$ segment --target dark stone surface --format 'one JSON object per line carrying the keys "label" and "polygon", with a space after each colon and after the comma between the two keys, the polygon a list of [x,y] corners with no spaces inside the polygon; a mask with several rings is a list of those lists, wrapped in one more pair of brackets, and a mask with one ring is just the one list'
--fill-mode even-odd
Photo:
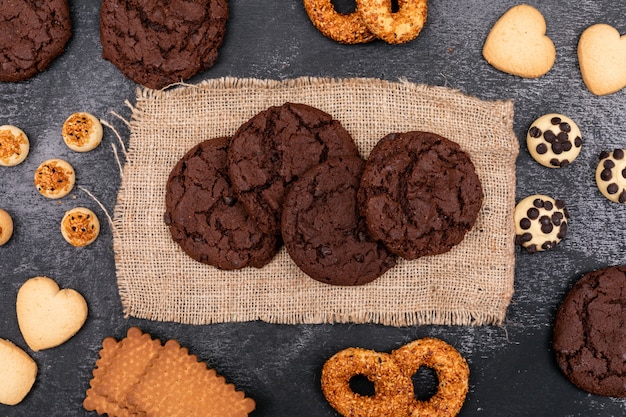
{"label": "dark stone surface", "polygon": [[[136,85],[125,78],[113,65],[102,59],[98,31],[99,1],[72,0],[71,5],[74,33],[65,53],[53,62],[47,71],[23,83],[0,83],[0,123],[20,126],[31,139],[31,152],[23,165],[0,169],[0,205],[13,215],[16,231],[11,241],[0,249],[0,337],[12,340],[32,355],[40,369],[33,391],[17,407],[0,406],[0,416],[88,416],[81,406],[102,339],[109,335],[122,337],[129,326],[136,325],[162,339],[175,338],[258,402],[254,416],[336,416],[323,397],[318,383],[323,362],[338,350],[354,345],[388,352],[413,339],[426,336],[439,337],[454,345],[468,360],[471,369],[470,390],[460,416],[624,416],[626,401],[590,395],[578,389],[559,372],[551,347],[551,328],[557,307],[571,285],[586,272],[609,265],[626,264],[625,208],[603,198],[594,185],[594,173],[600,151],[626,146],[626,90],[604,97],[593,96],[585,87],[579,73],[576,52],[578,37],[585,28],[597,22],[609,23],[626,34],[626,2],[584,0],[574,3],[563,0],[532,1],[544,14],[557,49],[555,68],[538,80],[525,80],[499,72],[482,60],[481,47],[492,24],[516,1],[476,0],[431,0],[427,25],[417,40],[394,47],[380,42],[355,46],[343,46],[321,36],[309,21],[300,1],[230,1],[231,14],[224,43],[215,66],[190,81],[227,76],[285,79],[300,76],[370,77],[449,86],[484,99],[515,99],[515,131],[522,144],[517,166],[517,198],[540,192],[565,200],[571,215],[570,232],[554,251],[532,255],[517,250],[515,293],[503,327],[428,326],[397,328],[374,325],[272,325],[260,322],[195,326],[123,318],[117,290],[111,232],[102,210],[79,188],[61,201],[44,200],[31,183],[37,164],[50,157],[66,158],[76,168],[78,185],[92,192],[112,214],[120,179],[111,145],[116,139],[108,128],[102,145],[88,154],[73,153],[61,142],[61,124],[72,111],[87,111],[112,122],[126,137],[127,129],[110,111],[129,116],[124,100],[134,101]],[[65,345],[36,353],[27,350],[15,318],[15,296],[24,280],[40,275],[52,277],[63,287],[73,287],[84,295],[91,309],[85,327]],[[541,167],[529,156],[524,139],[526,129],[537,117],[550,111],[568,115],[580,125],[584,142],[580,157],[571,165],[557,171]],[[65,210],[77,205],[92,206],[102,221],[102,234],[94,244],[81,250],[68,246],[60,235],[59,222]]]}

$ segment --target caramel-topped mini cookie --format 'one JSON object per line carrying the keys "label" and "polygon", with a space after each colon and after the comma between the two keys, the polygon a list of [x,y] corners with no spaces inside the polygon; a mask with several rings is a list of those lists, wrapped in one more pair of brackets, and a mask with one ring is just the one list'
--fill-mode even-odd
{"label": "caramel-topped mini cookie", "polygon": [[65,143],[69,148],[77,152],[87,152],[96,148],[101,142],[103,134],[103,129],[99,120],[94,116],[88,113],[82,112],[71,114],[62,125],[62,136]]}
{"label": "caramel-topped mini cookie", "polygon": [[520,245],[526,248],[529,253],[553,249],[567,234],[567,226],[569,214],[562,200],[557,200],[545,195],[531,195],[520,201],[516,206],[514,214],[516,233],[515,242]]}
{"label": "caramel-topped mini cookie", "polygon": [[6,244],[10,239],[13,233],[13,222],[12,218],[8,212],[0,208],[0,246]]}
{"label": "caramel-topped mini cookie", "polygon": [[75,173],[73,167],[66,161],[59,159],[52,159],[42,162],[35,172],[34,179],[35,188],[44,196],[51,199],[58,199],[63,197],[70,193],[74,186],[75,182]]}
{"label": "caramel-topped mini cookie", "polygon": [[100,224],[98,219],[94,212],[89,209],[82,207],[77,207],[66,212],[61,222],[61,232],[65,240],[72,245],[77,247],[86,246],[94,242],[100,231]]}
{"label": "caramel-topped mini cookie", "polygon": [[621,149],[616,149],[611,152],[602,151],[600,155],[600,161],[596,170],[596,180],[597,186],[601,193],[608,199],[614,202],[626,204],[626,165],[625,150]]}
{"label": "caramel-topped mini cookie", "polygon": [[11,125],[0,126],[0,165],[9,167],[17,165],[24,161],[28,154],[29,153],[30,143],[25,133],[20,129]]}
{"label": "caramel-topped mini cookie", "polygon": [[560,114],[553,113],[542,116],[533,122],[527,133],[527,146],[530,153],[533,158],[542,165],[551,168],[558,168],[566,166],[570,163],[579,155],[582,144],[582,137],[579,129],[575,122],[566,116]]}

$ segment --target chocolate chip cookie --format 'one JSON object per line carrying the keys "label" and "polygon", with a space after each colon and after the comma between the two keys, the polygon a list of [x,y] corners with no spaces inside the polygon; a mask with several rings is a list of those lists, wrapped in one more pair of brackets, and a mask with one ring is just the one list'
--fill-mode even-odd
{"label": "chocolate chip cookie", "polygon": [[218,50],[222,45],[228,13],[228,0],[176,0],[155,2],[139,0],[103,0],[100,13],[100,37],[103,49],[103,57],[113,63],[128,78],[147,87],[157,89],[188,78],[213,66],[218,56]]}
{"label": "chocolate chip cookie", "polygon": [[405,133],[393,133],[381,139],[370,154],[362,177],[359,194],[360,203],[372,237],[383,242],[390,251],[407,259],[412,259],[446,252],[462,241],[465,235],[473,226],[482,204],[483,195],[481,183],[470,158],[456,143],[434,133],[414,131]]}
{"label": "chocolate chip cookie", "polygon": [[228,153],[229,176],[241,202],[264,233],[279,235],[281,230],[280,223],[283,201],[288,188],[302,174],[312,167],[321,163],[334,156],[358,156],[358,151],[351,136],[338,121],[333,119],[331,115],[313,107],[303,104],[286,103],[281,106],[274,106],[262,111],[241,126],[233,136]]}
{"label": "chocolate chip cookie", "polygon": [[30,1],[26,0],[2,0],[0,4],[0,81],[9,82],[15,82],[25,80],[45,70],[55,58],[62,53],[72,33],[71,19],[67,0]]}
{"label": "chocolate chip cookie", "polygon": [[238,269],[249,265],[260,268],[270,261],[278,249],[278,243],[275,236],[262,233],[239,202],[228,178],[226,163],[228,138],[219,138],[202,142],[191,149],[180,159],[171,172],[166,187],[166,210],[164,218],[173,238],[189,256],[200,262],[212,265],[225,270]]}
{"label": "chocolate chip cookie", "polygon": [[580,388],[594,394],[615,397],[626,397],[626,266],[617,266],[594,271],[583,276],[568,293],[557,312],[553,330],[553,347],[559,367],[570,381]]}
{"label": "chocolate chip cookie", "polygon": [[365,163],[358,155],[332,158],[310,169],[292,185],[285,199],[282,214],[282,235],[287,251],[296,264],[310,277],[320,282],[337,285],[361,285],[372,281],[381,275],[395,264],[395,257],[386,250],[384,246],[370,237],[364,219],[360,214],[357,205],[357,193],[361,175]]}

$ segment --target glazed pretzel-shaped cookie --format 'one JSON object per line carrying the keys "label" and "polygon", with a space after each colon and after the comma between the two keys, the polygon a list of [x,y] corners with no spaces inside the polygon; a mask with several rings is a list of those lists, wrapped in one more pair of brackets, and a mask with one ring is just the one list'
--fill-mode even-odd
{"label": "glazed pretzel-shaped cookie", "polygon": [[377,38],[381,39],[390,44],[397,44],[409,42],[418,36],[425,24],[427,15],[427,0],[398,0],[398,10],[393,12],[391,0],[356,0],[356,10],[348,14],[338,13],[330,0],[304,0],[304,5],[307,13],[316,28],[326,36],[340,43],[353,44],[367,42]]}

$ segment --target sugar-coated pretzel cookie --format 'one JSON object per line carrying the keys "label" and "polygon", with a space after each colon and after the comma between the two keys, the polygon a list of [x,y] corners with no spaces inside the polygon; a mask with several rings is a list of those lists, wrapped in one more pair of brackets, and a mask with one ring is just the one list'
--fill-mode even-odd
{"label": "sugar-coated pretzel cookie", "polygon": [[[321,382],[322,390],[327,400],[333,408],[343,416],[358,417],[378,417],[385,416],[404,417],[408,415],[409,404],[414,397],[413,384],[411,378],[401,371],[398,365],[390,354],[359,348],[348,348],[338,352],[325,362],[322,371]],[[365,377],[374,384],[375,394],[371,396],[362,396],[354,392],[350,387],[351,378],[359,375]]]}
{"label": "sugar-coated pretzel cookie", "polygon": [[30,144],[27,135],[20,129],[11,125],[0,126],[0,166],[4,166],[8,167],[17,165],[24,161],[29,151]]}
{"label": "sugar-coated pretzel cookie", "polygon": [[449,417],[456,416],[462,408],[469,387],[469,368],[467,362],[454,347],[441,340],[433,338],[422,338],[409,343],[393,351],[391,355],[397,363],[404,374],[410,378],[423,366],[430,368],[436,372],[438,381],[437,392],[427,400],[418,400],[413,397],[409,407],[409,416],[422,417]]}
{"label": "sugar-coated pretzel cookie", "polygon": [[427,0],[398,0],[398,11],[393,13],[391,0],[356,0],[357,9],[361,17],[371,32],[384,41],[390,44],[399,44],[408,42],[414,39],[418,36],[425,24],[428,10]]}
{"label": "sugar-coated pretzel cookie", "polygon": [[12,218],[8,212],[0,208],[0,246],[6,244],[10,239],[13,233],[13,222]]}
{"label": "sugar-coated pretzel cookie", "polygon": [[35,188],[44,196],[51,199],[58,199],[63,197],[70,193],[74,186],[75,182],[75,173],[73,167],[66,161],[59,159],[50,159],[41,163],[35,172],[34,179]]}
{"label": "sugar-coated pretzel cookie", "polygon": [[349,14],[338,13],[330,0],[304,0],[304,6],[307,13],[314,26],[325,36],[340,43],[347,44],[352,44],[365,43],[376,39],[376,35],[372,34],[361,18],[358,9]]}
{"label": "sugar-coated pretzel cookie", "polygon": [[611,152],[603,151],[600,155],[600,161],[596,170],[596,180],[597,186],[601,193],[608,199],[617,203],[626,204],[626,165],[625,150],[621,149],[616,149]]}
{"label": "sugar-coated pretzel cookie", "polygon": [[531,195],[520,201],[516,206],[514,213],[514,217],[516,233],[515,243],[525,247],[529,254],[552,249],[566,236],[568,224],[569,214],[563,201],[558,199],[557,200],[545,195]]}
{"label": "sugar-coated pretzel cookie", "polygon": [[62,136],[65,143],[71,150],[78,152],[87,152],[96,148],[101,142],[103,134],[103,129],[99,120],[94,116],[88,113],[83,112],[79,112],[71,115],[66,119],[62,127]]}
{"label": "sugar-coated pretzel cookie", "polygon": [[89,209],[82,207],[77,207],[67,211],[61,221],[61,233],[65,240],[72,245],[77,247],[86,246],[94,242],[98,236],[100,231],[100,223],[95,213]]}
{"label": "sugar-coated pretzel cookie", "polygon": [[582,138],[580,130],[574,121],[568,117],[560,114],[550,113],[540,117],[533,122],[527,133],[527,146],[530,153],[533,158],[542,165],[551,168],[558,168],[566,166],[570,163],[579,155],[582,145]]}

